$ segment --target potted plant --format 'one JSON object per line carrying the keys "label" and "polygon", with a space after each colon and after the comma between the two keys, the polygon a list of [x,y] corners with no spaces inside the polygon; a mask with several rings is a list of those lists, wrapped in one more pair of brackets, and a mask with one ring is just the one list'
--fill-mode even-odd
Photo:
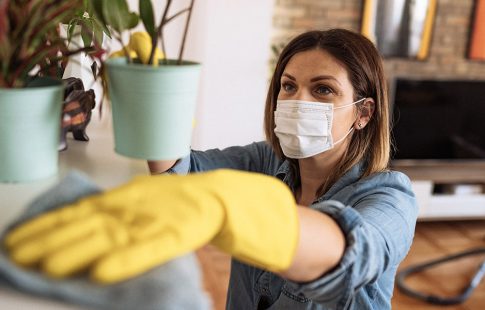
{"label": "potted plant", "polygon": [[[161,19],[156,25],[154,16],[153,5],[150,0],[139,0],[139,13],[131,12],[125,0],[98,0],[93,2],[94,10],[100,20],[109,27],[112,37],[121,43],[123,57],[108,59],[105,63],[107,86],[112,108],[115,144],[115,152],[130,157],[148,160],[175,159],[189,154],[196,100],[201,66],[197,63],[183,60],[183,52],[194,1],[190,0],[188,7],[174,14],[169,14],[172,0],[168,0],[163,10]],[[186,13],[187,19],[179,54],[177,59],[170,59],[166,57],[163,31],[165,26],[175,18]],[[130,36],[130,43],[122,40],[142,21],[147,34],[135,33]],[[160,45],[162,52],[158,52]],[[165,56],[161,60],[160,55]]]}
{"label": "potted plant", "polygon": [[84,9],[84,2],[65,0],[48,1],[28,0],[20,1],[0,0],[0,182],[12,182],[31,181],[54,175],[58,172],[58,150],[63,86],[59,76],[68,57],[79,52],[95,51],[95,47],[83,47],[73,50],[67,48],[68,40],[60,35],[59,26],[62,21],[74,17],[79,11]]}

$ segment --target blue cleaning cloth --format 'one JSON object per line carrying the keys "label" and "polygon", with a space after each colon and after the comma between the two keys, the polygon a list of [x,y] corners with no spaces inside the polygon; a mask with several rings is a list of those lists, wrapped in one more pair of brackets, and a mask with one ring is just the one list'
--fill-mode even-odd
{"label": "blue cleaning cloth", "polygon": [[[2,246],[0,250],[0,284],[20,291],[99,309],[162,309],[175,310],[186,309],[205,310],[211,307],[210,300],[203,290],[200,270],[196,256],[192,253],[175,259],[161,266],[135,278],[114,285],[102,285],[91,282],[84,276],[60,280],[48,278],[40,272],[20,268],[11,261]],[[57,185],[39,197],[27,208],[25,213],[1,234],[2,238],[6,232],[14,226],[43,212],[54,209],[75,201],[82,197],[100,192],[99,188],[83,174],[76,172],[72,172]]]}

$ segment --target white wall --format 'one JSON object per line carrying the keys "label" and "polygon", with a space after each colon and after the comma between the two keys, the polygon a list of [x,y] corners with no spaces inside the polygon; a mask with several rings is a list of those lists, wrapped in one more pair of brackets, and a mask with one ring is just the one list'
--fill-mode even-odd
{"label": "white wall", "polygon": [[[196,149],[221,148],[232,145],[242,145],[263,139],[263,113],[268,81],[268,65],[270,54],[270,38],[274,0],[196,0],[184,54],[185,59],[199,61],[203,65],[192,147]],[[175,58],[178,54],[178,48],[185,20],[183,16],[167,25],[165,33],[168,57]],[[174,0],[171,14],[188,5],[189,0]],[[155,0],[158,21],[165,4],[165,0]],[[130,6],[133,10],[137,10],[138,0],[129,0]]]}

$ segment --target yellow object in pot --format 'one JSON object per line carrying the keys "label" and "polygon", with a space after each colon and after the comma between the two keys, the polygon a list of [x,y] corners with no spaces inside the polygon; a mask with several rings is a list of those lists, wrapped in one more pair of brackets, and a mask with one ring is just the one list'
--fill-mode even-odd
{"label": "yellow object in pot", "polygon": [[[146,32],[135,32],[131,34],[129,42],[126,48],[129,52],[131,58],[137,58],[144,64],[148,64],[152,47],[152,41],[150,35]],[[153,59],[153,66],[157,66],[160,60],[164,59],[164,55],[158,47],[155,50]],[[113,53],[109,57],[124,57],[125,55],[124,50],[120,50]]]}

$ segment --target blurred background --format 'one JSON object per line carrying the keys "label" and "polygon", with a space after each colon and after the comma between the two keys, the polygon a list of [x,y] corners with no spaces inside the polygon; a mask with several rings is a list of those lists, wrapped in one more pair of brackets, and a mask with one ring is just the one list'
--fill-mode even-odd
{"label": "blurred background", "polygon": [[[360,31],[365,3],[363,0],[230,0],[198,0],[195,4],[185,50],[185,58],[201,62],[203,66],[193,141],[193,149],[203,149],[245,144],[263,139],[262,123],[265,98],[271,71],[276,55],[271,47],[279,49],[293,37],[306,30],[317,29],[321,30],[338,27]],[[390,81],[396,76],[439,79],[448,78],[485,79],[485,63],[469,59],[466,54],[468,49],[476,3],[472,0],[439,0],[437,2],[428,54],[425,60],[385,57],[385,70]],[[180,17],[169,24],[166,29],[168,57],[178,55],[179,42],[185,19]],[[187,5],[188,1],[173,1],[173,13]],[[166,1],[157,1],[158,20]],[[138,5],[138,0],[129,0],[131,6],[135,11]],[[413,2],[399,0],[394,2]]]}

